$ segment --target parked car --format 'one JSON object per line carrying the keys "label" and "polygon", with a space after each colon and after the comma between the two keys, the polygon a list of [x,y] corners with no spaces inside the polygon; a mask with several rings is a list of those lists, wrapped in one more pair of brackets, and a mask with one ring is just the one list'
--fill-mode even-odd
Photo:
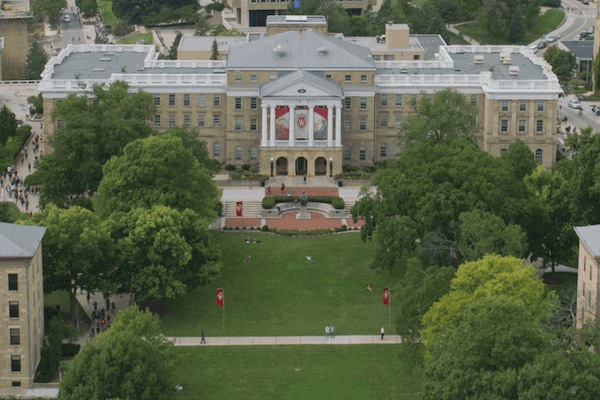
{"label": "parked car", "polygon": [[64,18],[64,22],[65,22],[67,23],[71,21],[70,17],[69,15],[65,15]]}
{"label": "parked car", "polygon": [[587,5],[589,5],[589,0],[582,0],[582,4]]}
{"label": "parked car", "polygon": [[579,41],[581,40],[581,36],[579,35],[575,35],[574,37],[574,41]]}
{"label": "parked car", "polygon": [[540,41],[537,46],[538,49],[543,49],[547,47],[547,42],[543,41]]}
{"label": "parked car", "polygon": [[549,36],[546,38],[547,42],[551,42],[550,43],[554,42],[558,40],[558,37],[556,36]]}
{"label": "parked car", "polygon": [[570,108],[582,110],[583,109],[581,103],[578,101],[580,100],[570,100],[568,103],[568,105]]}
{"label": "parked car", "polygon": [[595,30],[594,31],[594,27],[589,27],[587,30],[589,35],[594,34]]}
{"label": "parked car", "polygon": [[592,109],[593,114],[597,116],[600,116],[600,107],[599,107],[596,105],[594,105]]}
{"label": "parked car", "polygon": [[580,37],[583,39],[587,37],[588,35],[588,34],[587,30],[585,30],[580,33]]}

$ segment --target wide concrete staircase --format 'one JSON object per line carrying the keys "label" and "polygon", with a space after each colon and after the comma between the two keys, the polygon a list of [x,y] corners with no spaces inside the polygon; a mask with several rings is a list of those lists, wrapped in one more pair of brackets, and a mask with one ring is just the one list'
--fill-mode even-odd
{"label": "wide concrete staircase", "polygon": [[[240,200],[243,201],[243,213],[242,217],[247,218],[261,218],[262,201],[250,200]],[[225,207],[225,218],[233,218],[237,217],[236,210],[236,201],[231,201],[227,200]]]}

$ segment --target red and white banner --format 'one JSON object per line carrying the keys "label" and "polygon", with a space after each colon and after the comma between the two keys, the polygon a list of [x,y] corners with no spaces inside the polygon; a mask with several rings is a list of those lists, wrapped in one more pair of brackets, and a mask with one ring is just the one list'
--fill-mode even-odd
{"label": "red and white banner", "polygon": [[[293,117],[290,114],[290,109],[286,107],[280,107],[276,109],[276,140],[288,140],[289,136],[290,118],[295,125],[294,130],[295,138],[308,140],[309,130],[309,109],[303,109],[301,108],[295,109]],[[314,118],[314,139],[319,140],[325,140],[327,137],[328,112],[327,108],[315,108],[313,116]]]}
{"label": "red and white banner", "polygon": [[224,288],[219,288],[217,291],[217,306],[219,307],[223,307],[224,301]]}
{"label": "red and white banner", "polygon": [[242,216],[243,212],[243,202],[237,202],[236,205],[236,215],[238,216]]}
{"label": "red and white banner", "polygon": [[383,300],[385,305],[389,305],[389,287],[385,287],[384,290]]}

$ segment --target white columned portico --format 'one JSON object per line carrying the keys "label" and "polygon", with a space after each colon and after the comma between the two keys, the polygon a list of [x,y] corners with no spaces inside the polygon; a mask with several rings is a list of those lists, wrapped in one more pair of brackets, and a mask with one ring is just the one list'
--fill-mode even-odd
{"label": "white columned portico", "polygon": [[308,120],[309,128],[309,133],[308,137],[309,139],[308,146],[313,148],[314,144],[314,110],[315,106],[313,105],[309,105],[309,122]]}
{"label": "white columned portico", "polygon": [[295,145],[295,105],[290,105],[289,108],[289,146],[292,147]]}
{"label": "white columned portico", "polygon": [[328,105],[327,130],[327,147],[332,147],[333,145],[333,105]]}
{"label": "white columned portico", "polygon": [[261,144],[262,147],[267,147],[268,143],[267,133],[268,133],[267,111],[267,105],[263,104],[262,106],[261,104],[262,112],[262,123],[261,127],[262,131]]}
{"label": "white columned portico", "polygon": [[340,147],[342,146],[341,139],[341,126],[342,122],[341,109],[342,111],[341,105],[337,105],[335,106],[336,110],[336,126],[335,141],[335,145],[336,147]]}
{"label": "white columned portico", "polygon": [[275,147],[275,142],[276,122],[276,108],[274,105],[270,105],[270,147]]}

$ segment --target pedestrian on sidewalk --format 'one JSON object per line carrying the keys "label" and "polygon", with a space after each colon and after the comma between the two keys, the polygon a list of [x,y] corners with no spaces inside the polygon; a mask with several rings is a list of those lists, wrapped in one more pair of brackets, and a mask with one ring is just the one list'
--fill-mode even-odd
{"label": "pedestrian on sidewalk", "polygon": [[330,329],[331,334],[331,338],[335,338],[335,327],[332,325]]}
{"label": "pedestrian on sidewalk", "polygon": [[271,186],[270,184],[267,188],[267,195],[269,195],[270,197],[271,193]]}
{"label": "pedestrian on sidewalk", "polygon": [[89,290],[86,297],[87,297],[87,302],[90,303],[90,300],[91,296],[89,292]]}
{"label": "pedestrian on sidewalk", "polygon": [[116,313],[116,306],[114,302],[113,301],[111,305],[112,307],[112,312],[115,313]]}
{"label": "pedestrian on sidewalk", "polygon": [[304,184],[306,184],[307,179],[307,175],[305,174],[304,173],[303,180]]}
{"label": "pedestrian on sidewalk", "polygon": [[287,196],[289,196],[287,197],[291,196],[291,189],[288,188]]}
{"label": "pedestrian on sidewalk", "polygon": [[328,326],[327,325],[325,329],[326,333],[326,339],[328,339],[330,334],[330,327]]}
{"label": "pedestrian on sidewalk", "polygon": [[90,340],[92,340],[93,342],[94,336],[94,329],[92,328],[90,332]]}
{"label": "pedestrian on sidewalk", "polygon": [[97,307],[98,305],[97,301],[94,301],[93,305],[94,307],[94,311],[97,311]]}
{"label": "pedestrian on sidewalk", "polygon": [[201,337],[201,341],[200,344],[204,343],[205,344],[206,344],[205,337],[205,333],[202,329]]}
{"label": "pedestrian on sidewalk", "polygon": [[30,173],[31,171],[31,163],[28,163],[28,167]]}
{"label": "pedestrian on sidewalk", "polygon": [[[285,185],[284,182],[282,182],[281,189],[281,190],[283,193],[285,189]],[[10,173],[10,170],[9,171]]]}
{"label": "pedestrian on sidewalk", "polygon": [[384,330],[384,326],[382,326],[381,329],[381,340],[385,339],[384,338],[385,331]]}
{"label": "pedestrian on sidewalk", "polygon": [[109,298],[106,298],[105,301],[106,305],[106,309],[107,311],[110,310],[110,302]]}

